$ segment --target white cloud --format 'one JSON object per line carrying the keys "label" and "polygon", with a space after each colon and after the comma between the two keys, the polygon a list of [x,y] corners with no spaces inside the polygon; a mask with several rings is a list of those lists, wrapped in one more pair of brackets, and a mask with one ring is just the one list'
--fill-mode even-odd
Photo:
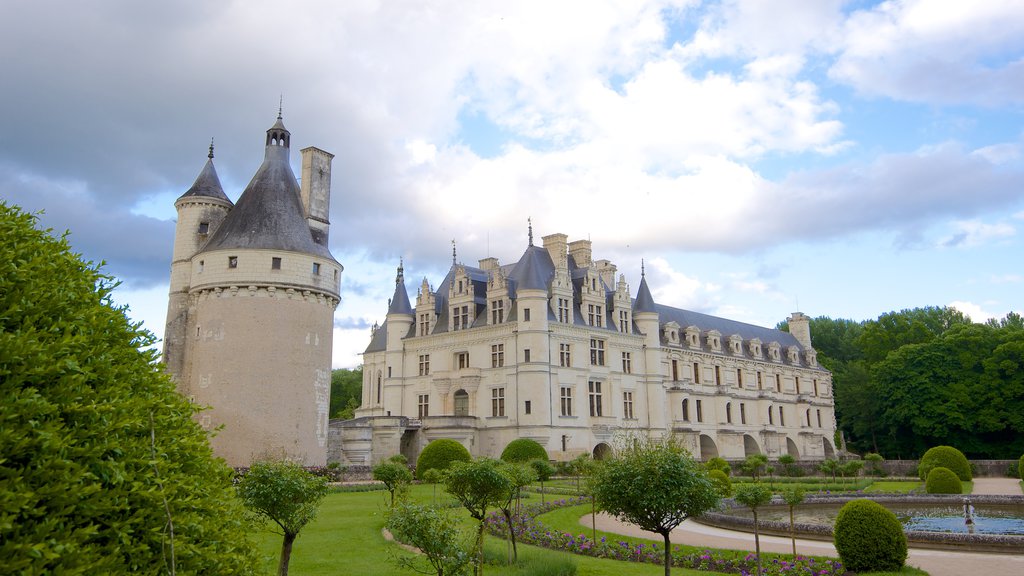
{"label": "white cloud", "polygon": [[949,247],[954,246],[972,248],[1008,239],[1016,236],[1016,228],[1006,222],[986,223],[976,219],[972,220],[957,221],[952,223],[953,233],[939,241],[939,245]]}
{"label": "white cloud", "polygon": [[948,306],[956,309],[968,316],[973,322],[982,323],[990,319],[998,319],[1003,317],[1006,313],[996,313],[984,310],[981,305],[965,301],[953,301],[948,304]]}

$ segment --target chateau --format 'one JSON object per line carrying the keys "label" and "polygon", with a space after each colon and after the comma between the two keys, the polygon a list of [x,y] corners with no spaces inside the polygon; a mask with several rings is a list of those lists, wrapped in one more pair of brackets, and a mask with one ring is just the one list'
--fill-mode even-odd
{"label": "chateau", "polygon": [[302,149],[302,185],[298,184],[289,163],[291,135],[279,114],[276,123],[267,131],[264,161],[234,205],[225,194],[214,167],[212,143],[208,160],[192,187],[176,200],[177,215],[163,358],[180,391],[197,404],[210,407],[199,414],[200,425],[211,431],[212,450],[233,466],[247,466],[260,457],[284,457],[312,465],[326,464],[333,323],[333,314],[339,300],[341,266],[328,250],[331,154],[312,147]]}
{"label": "chateau", "polygon": [[585,453],[600,459],[609,453],[616,432],[629,430],[652,435],[675,434],[699,458],[722,457],[732,460],[759,453],[774,457],[787,453],[805,460],[833,457],[835,424],[830,372],[819,366],[811,340],[808,317],[798,312],[788,318],[790,333],[656,304],[643,273],[634,299],[625,278],[610,261],[593,259],[591,240],[569,241],[565,233],[544,236],[542,248],[534,245],[531,225],[528,245],[516,263],[504,264],[487,257],[474,266],[458,263],[453,249],[453,264],[436,291],[425,278],[418,287],[414,308],[409,298],[401,264],[384,324],[375,327],[364,355],[362,401],[353,421],[331,421],[331,459],[349,464],[373,464],[400,451],[412,460],[430,440],[452,437],[466,446],[474,456],[497,457],[511,440],[526,437],[540,442],[554,460],[566,460]]}

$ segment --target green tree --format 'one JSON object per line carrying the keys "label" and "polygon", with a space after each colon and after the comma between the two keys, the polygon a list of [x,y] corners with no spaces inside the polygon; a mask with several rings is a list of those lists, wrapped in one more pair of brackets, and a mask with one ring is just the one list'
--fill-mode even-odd
{"label": "green tree", "polygon": [[851,460],[842,464],[840,471],[844,477],[855,478],[858,476],[860,471],[864,465],[864,461],[860,460]]}
{"label": "green tree", "polygon": [[466,508],[472,518],[477,521],[477,532],[474,549],[474,565],[477,576],[483,575],[483,560],[484,522],[488,508],[496,505],[504,499],[509,492],[511,483],[507,476],[501,471],[499,462],[491,459],[481,459],[468,462],[453,462],[445,473],[445,486],[447,491]]}
{"label": "green tree", "polygon": [[884,462],[884,458],[880,454],[874,453],[869,453],[865,455],[864,459],[868,467],[867,473],[876,476],[883,476],[885,473],[882,467],[882,462]]}
{"label": "green tree", "polygon": [[822,473],[831,475],[834,483],[836,482],[836,476],[840,471],[842,467],[841,463],[834,459],[826,459],[819,464],[818,468]]}
{"label": "green tree", "polygon": [[0,442],[0,559],[7,574],[124,574],[139,573],[244,574],[253,571],[257,556],[247,536],[249,528],[244,510],[230,485],[233,472],[211,454],[206,433],[193,420],[196,410],[176,389],[157,361],[154,337],[112,303],[111,294],[117,282],[71,251],[66,236],[57,237],[37,228],[37,218],[0,200]]}
{"label": "green tree", "polygon": [[238,490],[244,504],[260,518],[271,521],[280,529],[283,539],[278,571],[279,576],[287,576],[293,544],[302,528],[315,518],[318,506],[327,492],[327,481],[323,478],[309,473],[298,464],[284,461],[255,462],[239,483]]}
{"label": "green tree", "polygon": [[736,488],[734,499],[739,503],[751,509],[753,515],[755,538],[755,548],[757,560],[757,573],[761,574],[761,561],[759,541],[759,522],[757,512],[758,508],[770,502],[772,495],[771,490],[762,484],[758,483],[750,483],[741,485]]}
{"label": "green tree", "polygon": [[784,501],[787,505],[789,509],[790,523],[790,530],[792,545],[793,555],[796,556],[795,521],[795,507],[803,502],[805,495],[804,490],[799,487],[789,487],[782,491],[781,495]]}
{"label": "green tree", "polygon": [[[406,502],[401,502],[388,513],[386,526],[396,539],[418,549],[436,576],[457,576],[464,573],[470,559],[460,542],[459,521],[446,509],[419,505]],[[420,567],[421,563],[419,554],[411,556],[398,556],[396,561],[399,565],[421,573],[428,573]]]}
{"label": "green tree", "polygon": [[418,457],[416,465],[416,475],[422,479],[424,474],[431,469],[445,470],[454,462],[470,462],[472,458],[468,450],[460,443],[454,439],[442,438],[431,441],[423,450]]}
{"label": "green tree", "polygon": [[741,470],[751,476],[755,482],[759,480],[760,473],[768,463],[768,458],[762,454],[750,454],[741,465]]}
{"label": "green tree", "polygon": [[334,418],[350,419],[354,418],[354,412],[360,405],[362,390],[362,381],[363,377],[362,366],[352,369],[336,369],[331,372],[331,390],[329,414]]}
{"label": "green tree", "polygon": [[535,459],[529,462],[530,466],[534,469],[535,473],[540,484],[540,490],[542,498],[542,504],[545,503],[545,497],[544,482],[550,479],[555,472],[555,468],[546,460]]}
{"label": "green tree", "polygon": [[437,501],[436,496],[437,492],[436,487],[437,484],[443,481],[443,474],[440,470],[431,468],[422,475],[421,480],[432,485],[433,489],[433,504],[436,505]]}
{"label": "green tree", "polygon": [[796,458],[790,454],[783,454],[778,457],[779,464],[782,465],[784,474],[791,477],[797,475],[798,468],[796,465]]}
{"label": "green tree", "polygon": [[671,439],[658,440],[638,439],[634,442],[625,442],[615,456],[605,461],[599,470],[594,486],[594,497],[603,510],[614,516],[661,535],[664,540],[664,568],[666,576],[670,576],[671,556],[670,532],[688,517],[702,514],[717,505],[719,498],[703,467],[694,460],[688,452]]}
{"label": "green tree", "polygon": [[497,503],[505,518],[512,550],[512,562],[518,562],[518,554],[512,517],[514,505],[516,513],[518,512],[522,488],[529,485],[537,478],[533,468],[527,464],[507,462],[503,462],[500,469],[507,479],[507,491]]}
{"label": "green tree", "polygon": [[394,507],[396,500],[396,494],[401,494],[404,490],[413,480],[413,476],[407,465],[401,463],[393,460],[389,460],[379,464],[372,469],[372,474],[374,479],[383,483],[390,494],[390,506]]}

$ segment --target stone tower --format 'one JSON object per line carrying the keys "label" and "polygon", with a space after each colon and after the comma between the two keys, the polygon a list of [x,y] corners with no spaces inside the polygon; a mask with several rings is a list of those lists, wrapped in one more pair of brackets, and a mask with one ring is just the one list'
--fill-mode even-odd
{"label": "stone tower", "polygon": [[198,404],[210,407],[199,414],[200,423],[211,432],[213,452],[234,466],[246,466],[261,458],[288,458],[309,465],[325,465],[334,310],[339,302],[340,275],[343,269],[328,249],[331,154],[312,147],[302,150],[302,187],[298,184],[290,166],[290,135],[279,114],[276,123],[267,131],[264,161],[234,206],[223,192],[210,158],[192,188],[175,201],[178,215],[173,256],[164,359],[181,392]]}

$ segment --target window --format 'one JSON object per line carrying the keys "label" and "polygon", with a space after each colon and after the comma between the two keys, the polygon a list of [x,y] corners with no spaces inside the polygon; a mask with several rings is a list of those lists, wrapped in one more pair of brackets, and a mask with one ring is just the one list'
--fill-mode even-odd
{"label": "window", "polygon": [[423,355],[419,355],[419,375],[422,376],[429,375],[429,366],[430,358],[428,353]]}
{"label": "window", "polygon": [[492,358],[492,368],[504,367],[504,344],[496,344],[491,346]]}
{"label": "window", "polygon": [[693,365],[693,370],[694,382],[697,384],[701,384],[702,376],[701,378],[700,364],[695,362]]}
{"label": "window", "polygon": [[619,331],[625,333],[631,333],[630,326],[629,312],[625,310],[619,310]]}
{"label": "window", "polygon": [[684,399],[682,402],[682,417],[683,421],[690,421],[689,412],[689,399]]}
{"label": "window", "polygon": [[469,368],[469,352],[461,352],[457,354],[457,364],[459,369],[464,369]]}
{"label": "window", "polygon": [[602,308],[600,305],[588,304],[588,322],[591,326],[600,327],[602,326]]}
{"label": "window", "polygon": [[702,401],[698,399],[696,402],[696,416],[697,422],[703,422]]}
{"label": "window", "polygon": [[737,368],[736,373],[737,388],[742,388],[743,386],[743,374],[742,369]]}
{"label": "window", "polygon": [[530,310],[529,308],[524,308],[523,315],[523,321],[530,321],[531,317]]}
{"label": "window", "polygon": [[590,411],[590,416],[595,417],[599,417],[603,415],[602,403],[601,382],[597,381],[588,381]]}
{"label": "window", "polygon": [[720,385],[722,384],[721,377],[721,373],[720,366],[715,365],[715,383],[716,385]]}
{"label": "window", "polygon": [[746,424],[745,404],[741,403],[740,404],[740,412],[741,424]]}
{"label": "window", "polygon": [[271,268],[274,270],[280,270],[281,268],[282,259],[279,257],[272,257],[272,261]]}
{"label": "window", "polygon": [[816,378],[813,381],[813,395],[818,397],[819,393],[818,386],[818,382]]}
{"label": "window", "polygon": [[784,411],[782,406],[779,406],[778,409],[779,414],[780,426],[785,426],[785,424]]}
{"label": "window", "polygon": [[622,352],[622,372],[625,374],[631,374],[631,352]]}
{"label": "window", "polygon": [[671,362],[671,373],[672,381],[679,381],[678,361],[674,359]]}
{"label": "window", "polygon": [[524,349],[524,362],[527,363],[531,362],[531,350],[529,349]]}
{"label": "window", "polygon": [[561,416],[573,416],[573,411],[572,388],[564,386],[561,389],[560,398]]}
{"label": "window", "polygon": [[732,422],[731,403],[727,403],[726,406],[726,422],[731,424]]}
{"label": "window", "polygon": [[811,410],[807,409],[805,413],[806,421],[806,425],[807,427],[811,427]]}
{"label": "window", "polygon": [[794,379],[795,392],[796,394],[800,394],[800,381],[798,376],[795,376]]}
{"label": "window", "polygon": [[776,391],[778,392],[782,392],[782,381],[781,376],[780,374],[776,374]]}
{"label": "window", "polygon": [[822,426],[821,411],[819,408],[817,411],[816,409],[817,415],[817,419],[818,427],[821,428]]}
{"label": "window", "polygon": [[428,335],[430,332],[430,313],[424,313],[419,315],[419,335],[422,336]]}
{"label": "window", "polygon": [[429,414],[429,394],[419,394],[418,397],[418,415],[419,419],[426,418]]}
{"label": "window", "polygon": [[598,339],[590,339],[591,365],[604,366],[605,364],[605,341]]}
{"label": "window", "polygon": [[465,390],[459,389],[454,395],[454,416],[469,416],[469,398],[468,394]]}
{"label": "window", "polygon": [[392,376],[392,367],[388,365],[387,370],[388,378],[391,378]]}
{"label": "window", "polygon": [[313,275],[320,275],[320,270],[321,266],[320,263],[316,263],[314,262],[312,266],[312,271]]}
{"label": "window", "polygon": [[524,403],[524,413],[528,415],[531,414],[531,401],[527,400]]}
{"label": "window", "polygon": [[505,389],[501,387],[492,389],[492,417],[505,417]]}
{"label": "window", "polygon": [[200,259],[198,267],[198,272],[203,272],[205,264],[205,261]]}
{"label": "window", "polygon": [[558,321],[564,323],[571,323],[571,312],[569,299],[563,298],[557,298],[558,316]]}
{"label": "window", "polygon": [[209,233],[209,222],[200,222],[198,226],[198,234],[204,235]]}
{"label": "window", "polygon": [[234,269],[232,268],[237,268],[238,264],[238,257],[236,256],[229,256],[228,259],[228,267]]}
{"label": "window", "polygon": [[571,344],[561,343],[559,346],[559,352],[560,366],[565,367],[571,367]]}
{"label": "window", "polygon": [[763,387],[762,373],[758,370],[756,374],[757,386],[758,390],[761,390]]}
{"label": "window", "polygon": [[769,424],[774,425],[773,407],[769,405],[768,412],[768,416]]}
{"label": "window", "polygon": [[376,403],[379,404],[381,403],[382,389],[382,377],[381,372],[378,371],[377,375],[376,398]]}
{"label": "window", "polygon": [[468,305],[458,306],[453,307],[453,330],[465,329],[469,328],[468,319]]}
{"label": "window", "polygon": [[633,404],[633,391],[623,391],[623,418],[628,419],[634,419]]}
{"label": "window", "polygon": [[492,317],[492,324],[498,324],[503,323],[504,319],[504,300],[494,300],[491,305]]}

